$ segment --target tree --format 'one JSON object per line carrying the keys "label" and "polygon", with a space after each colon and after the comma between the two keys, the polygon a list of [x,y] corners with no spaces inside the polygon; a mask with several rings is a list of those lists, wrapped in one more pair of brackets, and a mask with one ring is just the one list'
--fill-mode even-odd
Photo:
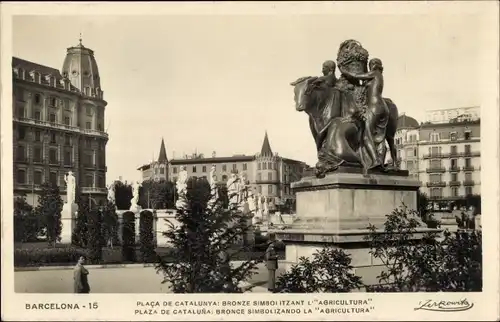
{"label": "tree", "polygon": [[131,205],[131,200],[133,196],[132,187],[130,184],[124,183],[120,181],[115,181],[115,203],[118,210],[129,210]]}
{"label": "tree", "polygon": [[239,283],[248,280],[255,272],[257,263],[261,261],[261,258],[253,258],[236,267],[230,261],[238,253],[245,250],[245,246],[233,252],[232,247],[241,235],[247,233],[250,227],[248,217],[237,210],[237,204],[226,208],[222,206],[222,198],[218,198],[213,208],[207,205],[208,200],[212,197],[210,187],[206,179],[199,179],[193,178],[187,181],[187,207],[177,209],[176,218],[179,224],[176,228],[171,222],[170,229],[162,234],[171,240],[172,250],[166,257],[174,260],[169,262],[160,257],[156,269],[164,275],[164,283],[168,282],[174,293],[237,293],[244,292]]}
{"label": "tree", "polygon": [[88,255],[90,263],[99,263],[102,258],[102,247],[104,243],[102,233],[102,211],[101,207],[91,207],[88,216],[88,226],[87,246],[89,250],[89,255]]}
{"label": "tree", "polygon": [[135,215],[132,211],[128,211],[122,214],[122,218],[123,222],[122,223],[122,262],[134,262],[135,260],[135,219]]}
{"label": "tree", "polygon": [[148,263],[156,259],[155,254],[155,250],[153,230],[153,226],[155,218],[153,212],[147,210],[140,212],[140,228],[139,226],[140,232],[140,249],[143,263]]}
{"label": "tree", "polygon": [[60,238],[62,227],[61,218],[61,214],[63,206],[63,202],[60,196],[60,191],[57,185],[50,183],[44,183],[41,187],[41,192],[38,198],[38,205],[35,210],[35,212],[41,219],[46,232],[48,244],[52,245],[61,240]]}
{"label": "tree", "polygon": [[17,242],[29,242],[36,241],[38,237],[42,232],[41,224],[38,216],[33,213],[33,207],[27,203],[25,196],[24,196],[14,198],[14,240]]}
{"label": "tree", "polygon": [[280,276],[276,282],[276,292],[299,293],[336,292],[350,292],[356,289],[360,289],[363,285],[361,278],[352,273],[353,269],[350,255],[346,254],[342,249],[326,246],[313,254],[312,260],[305,257],[301,257],[298,264],[292,266],[291,270]]}
{"label": "tree", "polygon": [[150,180],[152,179],[143,181],[140,192],[139,203],[143,209],[165,209],[174,207],[174,196],[175,184],[172,182],[164,179],[156,180]]}
{"label": "tree", "polygon": [[370,252],[373,257],[381,261],[386,268],[378,277],[380,285],[374,286],[367,286],[367,290],[380,292],[439,291],[477,291],[482,285],[482,265],[481,236],[479,232],[451,234],[445,231],[444,239],[440,239],[437,231],[428,232],[421,238],[416,238],[415,234],[421,225],[417,219],[418,213],[403,206],[394,210],[387,218],[382,234],[373,225],[369,226],[370,233],[366,238],[371,248]]}
{"label": "tree", "polygon": [[102,220],[102,234],[105,245],[109,246],[113,248],[114,241],[118,238],[118,216],[116,213],[116,207],[114,203],[108,201],[103,207]]}
{"label": "tree", "polygon": [[78,206],[78,210],[76,215],[76,219],[75,228],[72,233],[72,244],[81,247],[87,247],[88,235],[88,219],[90,211],[88,197],[82,197],[80,190],[77,183],[75,191],[75,202]]}

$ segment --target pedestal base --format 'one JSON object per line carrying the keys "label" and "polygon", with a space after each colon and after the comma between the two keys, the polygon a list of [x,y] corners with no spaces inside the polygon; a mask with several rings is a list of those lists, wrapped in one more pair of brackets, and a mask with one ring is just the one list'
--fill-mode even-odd
{"label": "pedestal base", "polygon": [[75,221],[78,209],[77,204],[71,204],[65,203],[62,210],[61,215],[61,221],[62,225],[61,234],[61,243],[66,244],[70,244],[72,241],[72,234],[75,227]]}
{"label": "pedestal base", "polygon": [[[365,238],[369,233],[368,226],[373,225],[377,228],[377,232],[382,233],[386,217],[395,209],[403,206],[410,210],[415,210],[417,206],[417,193],[420,183],[408,177],[407,172],[398,172],[390,174],[371,174],[366,177],[359,173],[335,172],[321,179],[314,177],[307,177],[291,185],[296,192],[297,204],[297,211],[296,220],[281,230],[274,230],[277,239],[282,240],[286,246],[286,262],[288,266],[298,263],[300,257],[311,257],[316,251],[321,249],[325,244],[342,249],[351,256],[357,275],[361,276],[366,283],[374,282],[382,267],[369,253],[369,247]],[[422,225],[414,235],[413,239],[420,239],[426,232],[435,230],[426,228],[419,218],[415,217]]]}

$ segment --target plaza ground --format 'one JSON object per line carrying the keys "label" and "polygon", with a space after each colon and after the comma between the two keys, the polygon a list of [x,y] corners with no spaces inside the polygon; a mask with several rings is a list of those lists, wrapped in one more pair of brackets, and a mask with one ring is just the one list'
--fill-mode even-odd
{"label": "plaza ground", "polygon": [[[89,267],[89,281],[91,288],[91,293],[170,293],[168,284],[161,284],[163,276],[157,273],[154,267],[136,267],[106,268],[97,268],[93,269]],[[73,269],[54,269],[52,270],[26,271],[16,271],[14,275],[15,293],[73,293]],[[259,286],[252,291],[257,292],[267,292],[266,282],[268,274],[264,264],[259,264],[257,274],[253,276],[249,283]]]}

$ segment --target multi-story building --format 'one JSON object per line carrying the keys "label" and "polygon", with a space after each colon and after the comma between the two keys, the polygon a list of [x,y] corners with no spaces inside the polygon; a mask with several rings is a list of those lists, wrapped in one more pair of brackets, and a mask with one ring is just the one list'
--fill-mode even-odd
{"label": "multi-story building", "polygon": [[398,120],[398,127],[395,136],[395,143],[396,145],[398,162],[401,169],[409,171],[409,175],[419,180],[419,156],[418,152],[419,132],[419,123],[413,118],[405,115],[401,115]]}
{"label": "multi-story building", "polygon": [[425,119],[431,120],[419,125],[415,119],[404,115],[400,117],[396,137],[396,142],[398,149],[398,157],[401,161],[401,168],[409,170],[410,174],[416,177],[422,182],[421,191],[427,194],[431,200],[452,201],[462,199],[467,195],[480,194],[480,172],[481,168],[480,149],[480,116],[479,107],[449,109],[441,111],[437,110],[430,111]]}
{"label": "multi-story building", "polygon": [[[215,173],[217,180],[221,183],[227,182],[232,172],[236,172],[240,174],[244,173],[253,188],[255,193],[267,198],[272,206],[278,203],[282,203],[295,198],[290,186],[292,182],[300,180],[307,166],[304,162],[282,157],[272,151],[267,133],[266,132],[260,153],[253,155],[238,155],[223,157],[217,157],[214,152],[211,157],[205,157],[199,154],[195,154],[191,156],[185,156],[184,158],[167,160],[166,152],[160,152],[160,158],[155,162],[142,166],[138,170],[142,172],[142,178],[145,180],[152,178],[152,173],[158,169],[158,174],[161,174],[161,165],[166,165],[168,170],[165,176],[175,182],[182,166],[185,166],[189,177],[202,177],[209,178],[211,169],[214,164],[215,168]],[[164,150],[164,144],[162,141],[162,147],[160,151]]]}
{"label": "multi-story building", "polygon": [[168,165],[168,160],[165,145],[162,137],[159,156],[155,162],[154,160],[149,164],[144,165],[137,169],[142,173],[142,181],[149,180],[169,180]]}
{"label": "multi-story building", "polygon": [[83,46],[80,39],[79,45],[67,49],[61,72],[57,69],[14,57],[12,61],[13,85],[13,119],[14,195],[26,195],[28,203],[35,205],[37,201],[36,196],[43,182],[52,182],[59,186],[63,200],[65,200],[66,190],[64,175],[70,171],[74,173],[77,184],[83,194],[91,195],[98,202],[106,197],[106,147],[108,136],[104,129],[105,111],[106,105],[100,83],[100,77],[93,51]]}

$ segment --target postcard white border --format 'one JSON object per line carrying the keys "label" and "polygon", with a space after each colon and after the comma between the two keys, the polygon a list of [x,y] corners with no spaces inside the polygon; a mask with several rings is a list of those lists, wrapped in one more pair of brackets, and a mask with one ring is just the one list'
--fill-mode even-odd
{"label": "postcard white border", "polygon": [[[1,200],[2,218],[1,222],[2,278],[2,320],[51,320],[55,321],[78,320],[225,320],[369,320],[491,320],[499,318],[499,185],[499,166],[498,43],[498,3],[493,1],[421,2],[291,2],[157,3],[1,3],[1,10],[1,136]],[[207,295],[139,294],[93,294],[82,296],[71,294],[14,294],[12,211],[13,204],[12,191],[12,88],[11,75],[12,15],[180,15],[184,14],[233,15],[245,15],[332,14],[434,14],[438,20],[440,14],[479,14],[491,27],[489,32],[478,35],[478,46],[487,46],[483,52],[483,82],[479,84],[467,84],[467,66],[456,66],[464,69],[464,86],[478,86],[482,88],[481,164],[484,271],[484,288],[482,293],[466,293],[372,294],[368,293],[295,295],[245,294],[237,297],[253,301],[265,299],[276,300],[287,298],[310,300],[315,299],[371,299],[374,308],[369,315],[281,315],[277,316],[237,315],[226,317],[219,315],[183,316],[133,316],[137,301],[155,300],[159,302],[181,300],[207,300]],[[429,299],[450,301],[466,299],[475,305],[469,310],[456,313],[431,312],[413,309],[421,302]],[[99,309],[63,310],[26,310],[25,304],[41,302],[78,303],[83,306],[91,302],[99,302]],[[217,295],[210,295],[210,299],[234,299],[235,295]]]}

